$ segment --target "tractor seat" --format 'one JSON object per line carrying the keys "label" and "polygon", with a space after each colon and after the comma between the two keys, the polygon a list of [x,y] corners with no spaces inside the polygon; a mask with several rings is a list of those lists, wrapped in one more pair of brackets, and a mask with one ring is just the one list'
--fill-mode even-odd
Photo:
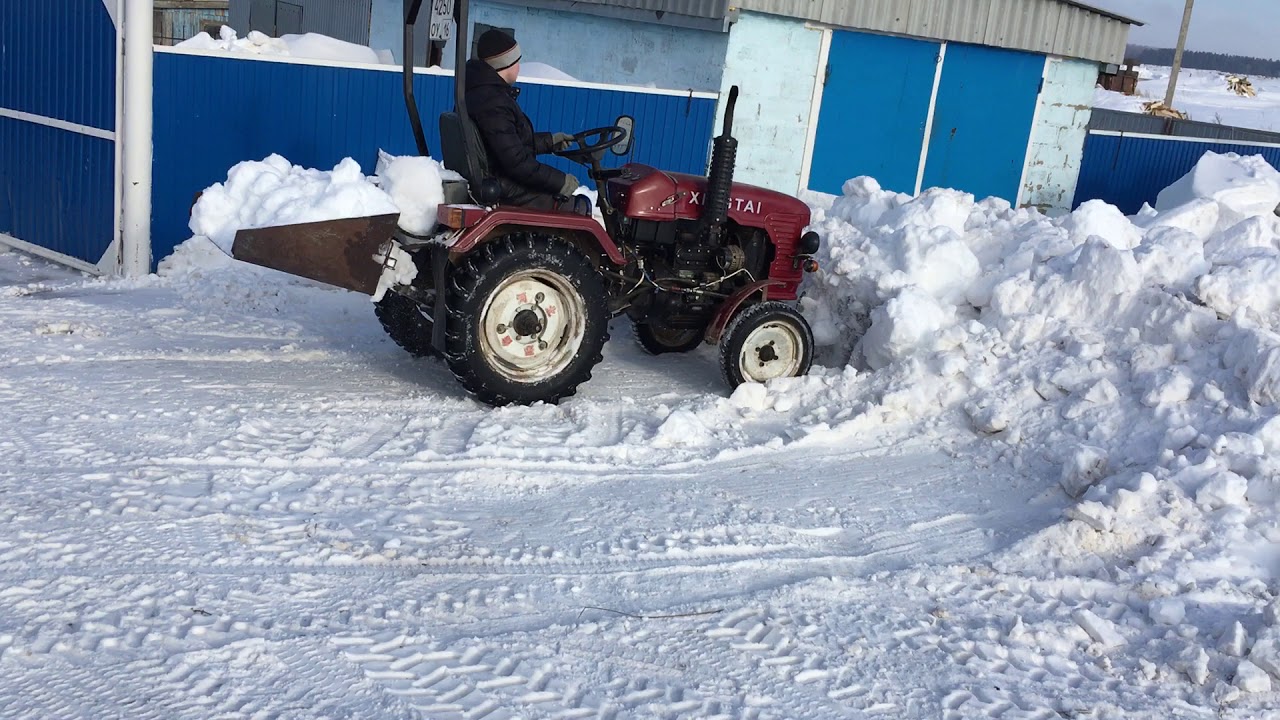
{"label": "tractor seat", "polygon": [[[472,197],[479,195],[483,180],[491,178],[489,170],[487,152],[478,131],[469,118],[464,118],[456,112],[447,112],[440,115],[440,129],[443,163],[446,168],[459,173],[467,181]],[[586,197],[576,196],[559,208],[585,216],[592,217],[592,205]]]}
{"label": "tractor seat", "polygon": [[439,121],[443,164],[447,169],[460,173],[472,188],[479,188],[481,181],[489,177],[487,152],[476,128],[469,118],[464,118],[456,112],[441,113]]}

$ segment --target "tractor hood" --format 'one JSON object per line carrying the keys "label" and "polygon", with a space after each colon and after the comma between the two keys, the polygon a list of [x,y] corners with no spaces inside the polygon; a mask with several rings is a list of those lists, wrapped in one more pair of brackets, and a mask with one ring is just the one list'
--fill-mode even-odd
{"label": "tractor hood", "polygon": [[[646,165],[630,164],[622,168],[624,174],[607,182],[610,201],[618,208],[625,208],[624,214],[629,218],[651,220],[698,219],[705,208],[707,177],[661,171]],[[733,183],[728,210],[729,218],[740,225],[752,227],[764,226],[768,217],[780,215],[792,217],[803,216],[801,227],[808,224],[810,210],[807,205],[790,195],[742,183]]]}

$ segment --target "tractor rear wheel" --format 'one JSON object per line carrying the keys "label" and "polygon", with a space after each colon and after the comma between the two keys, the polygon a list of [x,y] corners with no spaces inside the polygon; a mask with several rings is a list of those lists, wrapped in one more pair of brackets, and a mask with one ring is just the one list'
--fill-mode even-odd
{"label": "tractor rear wheel", "polygon": [[424,357],[434,355],[435,351],[431,344],[433,324],[420,305],[414,300],[389,289],[375,305],[375,313],[383,328],[395,343],[415,357]]}
{"label": "tractor rear wheel", "polygon": [[657,355],[668,353],[682,353],[692,351],[704,342],[705,328],[670,328],[663,324],[652,320],[633,322],[634,333],[639,344],[650,354]]}
{"label": "tractor rear wheel", "polygon": [[812,364],[814,343],[811,328],[803,316],[791,306],[775,301],[758,302],[740,310],[725,330],[720,343],[720,362],[723,375],[732,389],[745,382],[763,383],[776,378],[801,376],[807,373]]}
{"label": "tractor rear wheel", "polygon": [[608,297],[603,278],[581,251],[559,239],[520,231],[492,240],[476,249],[452,271],[447,293],[446,358],[450,368],[465,388],[480,400],[491,405],[554,403],[575,393],[578,386],[589,379],[608,338]]}

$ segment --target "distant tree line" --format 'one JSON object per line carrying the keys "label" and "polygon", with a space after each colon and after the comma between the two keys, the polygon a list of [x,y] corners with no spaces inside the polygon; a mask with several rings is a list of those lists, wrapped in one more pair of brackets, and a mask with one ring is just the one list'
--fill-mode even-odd
{"label": "distant tree line", "polygon": [[[1273,60],[1254,57],[1195,51],[1185,51],[1183,58],[1183,67],[1190,68],[1226,72],[1249,76],[1280,77],[1280,60]],[[1134,60],[1141,64],[1172,66],[1175,52],[1173,48],[1157,48],[1131,44],[1127,49],[1126,58]]]}

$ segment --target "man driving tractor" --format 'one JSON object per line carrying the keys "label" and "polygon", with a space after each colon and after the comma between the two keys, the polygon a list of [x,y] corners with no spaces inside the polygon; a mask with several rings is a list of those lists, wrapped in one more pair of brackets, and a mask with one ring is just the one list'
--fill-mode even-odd
{"label": "man driving tractor", "polygon": [[515,39],[500,30],[490,29],[478,38],[477,57],[467,61],[466,84],[466,103],[469,116],[477,128],[486,148],[492,172],[501,186],[500,203],[549,210],[556,208],[558,198],[573,198],[579,183],[576,177],[538,161],[535,156],[569,148],[573,136],[566,133],[536,133],[531,122],[516,102],[520,89],[514,86],[520,71],[521,50]]}

